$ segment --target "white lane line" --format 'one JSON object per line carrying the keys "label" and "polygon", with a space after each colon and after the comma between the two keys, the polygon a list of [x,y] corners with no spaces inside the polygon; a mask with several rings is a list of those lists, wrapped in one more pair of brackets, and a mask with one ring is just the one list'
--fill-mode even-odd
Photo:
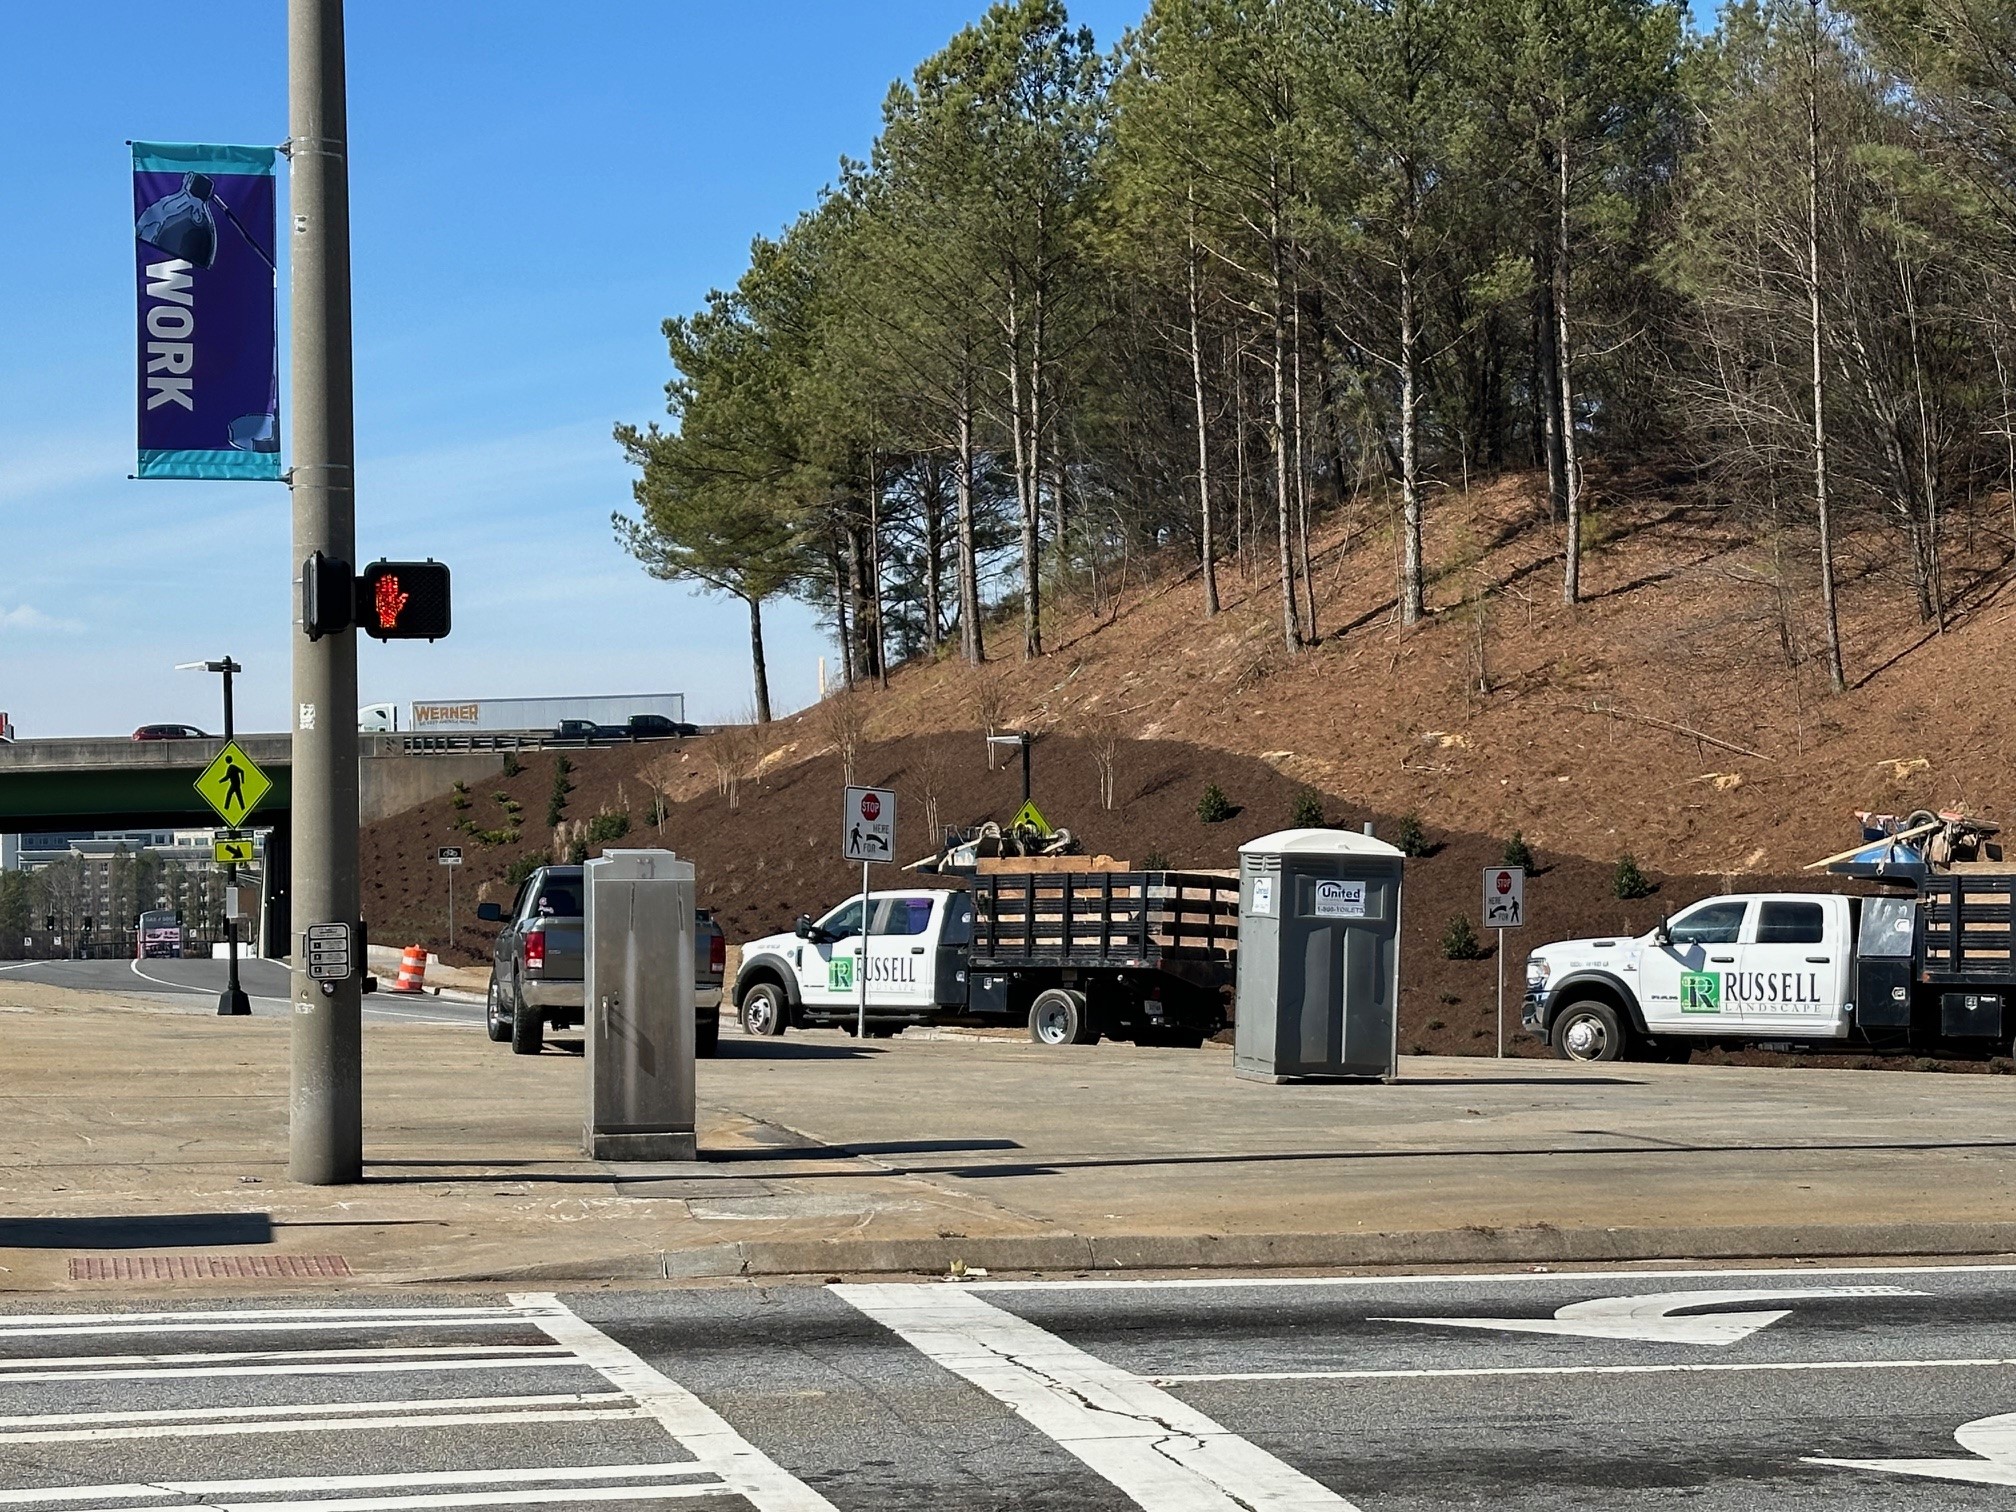
{"label": "white lane line", "polygon": [[837,1512],[830,1501],[763,1454],[699,1398],[561,1304],[553,1293],[511,1294],[514,1305],[543,1310],[537,1326],[614,1386],[630,1395],[706,1468],[715,1471],[728,1489],[746,1498],[760,1512]]}
{"label": "white lane line", "polygon": [[[646,1419],[654,1416],[641,1407],[390,1415],[338,1416],[312,1420],[208,1422],[115,1426],[0,1432],[0,1447],[29,1443],[100,1442],[129,1440],[371,1430],[405,1427],[424,1427]],[[324,1404],[324,1411],[341,1404]]]}
{"label": "white lane line", "polygon": [[459,1359],[432,1361],[378,1361],[287,1364],[86,1370],[51,1370],[12,1372],[0,1379],[0,1386],[13,1386],[21,1383],[90,1380],[174,1380],[219,1377],[310,1376],[392,1373],[430,1373],[474,1370],[581,1369],[583,1363],[560,1356],[535,1358]]}
{"label": "white lane line", "polygon": [[711,1473],[690,1462],[511,1469],[443,1471],[392,1474],[115,1484],[0,1492],[0,1505],[113,1497],[146,1497],[280,1494],[285,1492],[390,1489],[399,1487],[505,1485],[539,1482],[564,1484],[598,1480],[637,1481],[660,1477],[687,1483]]}
{"label": "white lane line", "polygon": [[161,1366],[204,1363],[265,1362],[399,1357],[420,1360],[445,1357],[456,1358],[520,1357],[527,1358],[564,1358],[568,1352],[556,1345],[383,1347],[323,1350],[218,1352],[140,1355],[0,1357],[0,1385],[4,1385],[10,1372],[42,1368],[66,1367],[73,1369],[125,1366]]}
{"label": "white lane line", "polygon": [[1390,1380],[1477,1377],[1521,1377],[1762,1372],[1783,1372],[2016,1367],[2016,1357],[1964,1357],[1930,1359],[1731,1363],[1727,1362],[1560,1366],[1415,1368],[1408,1369],[1157,1374],[1142,1378],[1159,1385],[1181,1385],[1201,1383],[1319,1380]]}
{"label": "white lane line", "polygon": [[[305,1500],[206,1501],[178,1504],[178,1512],[402,1512],[407,1509],[486,1506],[569,1505],[588,1502],[647,1501],[723,1496],[724,1488],[718,1484],[683,1482],[617,1486],[576,1486],[525,1490],[456,1492],[383,1497],[345,1497]],[[77,1512],[151,1512],[162,1505],[159,1501],[105,1503],[79,1508]],[[151,1487],[136,1487],[141,1494],[154,1494]]]}
{"label": "white lane line", "polygon": [[1552,1284],[1558,1282],[1692,1279],[1742,1277],[1824,1277],[1848,1275],[1989,1275],[2016,1272],[2016,1264],[1922,1266],[1815,1266],[1721,1269],[1636,1270],[1626,1269],[1583,1271],[1556,1270],[1488,1273],[1440,1272],[1398,1276],[1305,1276],[1196,1278],[1081,1278],[1054,1280],[990,1280],[961,1283],[964,1291],[1146,1290],[1223,1289],[1282,1287],[1382,1287],[1513,1282]]}
{"label": "white lane line", "polygon": [[990,1393],[1150,1512],[1357,1512],[1353,1504],[1144,1379],[1091,1356],[1046,1331],[967,1292],[937,1284],[836,1285],[829,1289],[898,1335],[929,1358]]}
{"label": "white lane line", "polygon": [[529,1408],[551,1406],[593,1406],[628,1400],[622,1392],[599,1392],[489,1397],[429,1398],[382,1401],[351,1401],[221,1407],[212,1405],[177,1409],[156,1409],[71,1413],[50,1413],[0,1417],[0,1428],[73,1426],[77,1425],[182,1420],[213,1420],[304,1417],[327,1413],[336,1407],[353,1414],[464,1411],[487,1408]]}
{"label": "white lane line", "polygon": [[31,1320],[39,1326],[23,1327],[0,1326],[0,1341],[23,1338],[146,1333],[303,1332],[404,1328],[487,1327],[534,1325],[539,1320],[533,1315],[514,1313],[499,1316],[451,1315],[406,1317],[397,1315],[369,1314],[323,1318],[305,1313],[298,1319],[268,1321],[263,1315],[233,1322],[230,1314],[214,1315],[217,1321],[142,1323],[104,1323],[45,1325],[42,1319]]}

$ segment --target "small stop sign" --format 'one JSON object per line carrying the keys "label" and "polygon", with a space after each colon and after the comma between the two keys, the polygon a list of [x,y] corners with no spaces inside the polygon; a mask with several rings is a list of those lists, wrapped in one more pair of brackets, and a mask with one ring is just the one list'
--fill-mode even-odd
{"label": "small stop sign", "polygon": [[881,808],[879,797],[871,792],[864,795],[860,801],[860,812],[863,819],[870,821],[876,820],[880,816]]}
{"label": "small stop sign", "polygon": [[1502,871],[1496,877],[1496,891],[1501,895],[1509,894],[1512,886],[1512,879],[1510,873]]}

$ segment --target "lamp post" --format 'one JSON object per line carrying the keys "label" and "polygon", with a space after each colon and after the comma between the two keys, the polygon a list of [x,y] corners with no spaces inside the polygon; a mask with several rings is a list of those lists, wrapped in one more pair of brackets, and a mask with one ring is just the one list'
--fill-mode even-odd
{"label": "lamp post", "polygon": [[[217,1012],[221,1016],[247,1016],[251,1012],[248,995],[242,989],[239,975],[236,920],[231,911],[236,899],[237,865],[231,862],[226,869],[227,896],[225,926],[227,946],[227,984],[220,996]],[[228,745],[234,738],[232,677],[244,669],[228,656],[221,660],[177,664],[175,670],[197,670],[221,674],[223,694],[223,738]]]}
{"label": "lamp post", "polygon": [[1020,746],[1022,777],[1022,797],[1025,805],[1032,801],[1031,776],[1031,749],[1034,737],[1032,733],[1025,730],[1018,733],[988,736],[987,740],[990,745]]}

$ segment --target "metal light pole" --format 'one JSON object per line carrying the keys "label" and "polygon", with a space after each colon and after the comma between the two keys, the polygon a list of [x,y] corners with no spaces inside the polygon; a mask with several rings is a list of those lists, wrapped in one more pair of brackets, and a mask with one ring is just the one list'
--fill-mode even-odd
{"label": "metal light pole", "polygon": [[1034,736],[1031,732],[1023,731],[1014,734],[987,736],[989,745],[1019,745],[1021,754],[1022,780],[1022,797],[1025,805],[1032,800],[1031,769],[1031,750]]}
{"label": "metal light pole", "polygon": [[[227,984],[220,996],[217,1012],[220,1016],[249,1016],[251,1012],[249,1000],[240,983],[236,921],[231,912],[231,904],[235,902],[238,871],[237,863],[228,863],[226,871],[227,902],[225,924],[227,947]],[[223,660],[177,664],[175,670],[197,670],[220,673],[222,677],[223,703],[223,738],[228,745],[235,739],[232,678],[244,668],[227,655]]]}
{"label": "metal light pole", "polygon": [[[292,1054],[290,1117],[290,1175],[298,1182],[321,1185],[355,1182],[362,1174],[361,1002],[355,630],[347,627],[310,639],[298,625],[293,647]],[[288,0],[289,125],[292,321],[291,331],[293,559],[297,567],[318,551],[347,570],[355,562],[351,310],[343,10],[341,0]],[[347,975],[311,979],[306,931],[316,925],[349,941]]]}

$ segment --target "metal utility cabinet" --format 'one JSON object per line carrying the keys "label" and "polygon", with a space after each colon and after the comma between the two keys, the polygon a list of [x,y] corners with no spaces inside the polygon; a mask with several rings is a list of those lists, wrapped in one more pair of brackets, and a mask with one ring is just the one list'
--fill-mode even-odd
{"label": "metal utility cabinet", "polygon": [[1277,1082],[1307,1077],[1393,1077],[1397,1072],[1397,991],[1403,852],[1370,836],[1330,829],[1296,829],[1261,837],[1240,847],[1241,879],[1234,1071],[1243,1078]]}
{"label": "metal utility cabinet", "polygon": [[595,1159],[688,1160],[695,1158],[694,867],[663,850],[615,850],[586,863],[584,893],[584,1029],[588,1098],[585,1149]]}

